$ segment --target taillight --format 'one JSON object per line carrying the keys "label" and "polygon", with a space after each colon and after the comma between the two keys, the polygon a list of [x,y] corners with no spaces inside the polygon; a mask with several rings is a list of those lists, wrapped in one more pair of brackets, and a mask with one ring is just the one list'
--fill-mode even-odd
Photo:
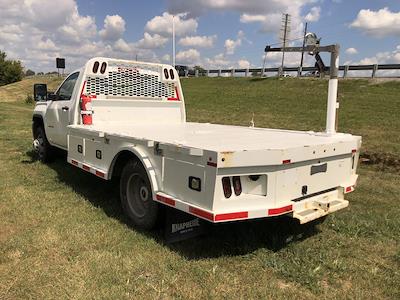
{"label": "taillight", "polygon": [[233,179],[233,184],[235,195],[238,196],[242,193],[242,188],[241,183],[240,176],[234,176]]}
{"label": "taillight", "polygon": [[223,177],[222,180],[223,189],[225,198],[230,198],[232,194],[231,182],[229,177]]}

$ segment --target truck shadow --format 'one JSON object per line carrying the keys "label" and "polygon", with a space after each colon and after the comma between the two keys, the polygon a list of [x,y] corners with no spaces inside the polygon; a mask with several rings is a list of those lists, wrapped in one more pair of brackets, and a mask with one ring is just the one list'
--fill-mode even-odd
{"label": "truck shadow", "polygon": [[[265,219],[218,224],[213,225],[207,222],[202,223],[205,229],[202,235],[175,243],[166,243],[163,227],[150,231],[139,231],[143,234],[188,259],[199,259],[226,256],[244,255],[255,251],[261,248],[265,248],[274,251],[278,251],[291,243],[295,243],[319,233],[318,225],[314,224],[299,225],[293,218],[281,218]],[[60,157],[48,165],[52,169],[57,172],[59,181],[70,187],[94,206],[103,210],[106,215],[117,220],[123,224],[130,226],[134,230],[139,230],[132,226],[123,213],[119,201],[119,183],[115,181],[104,181],[96,177],[66,163],[66,153],[60,153]],[[30,162],[26,160],[20,163],[28,163],[35,160],[33,151],[26,154],[31,158]]]}

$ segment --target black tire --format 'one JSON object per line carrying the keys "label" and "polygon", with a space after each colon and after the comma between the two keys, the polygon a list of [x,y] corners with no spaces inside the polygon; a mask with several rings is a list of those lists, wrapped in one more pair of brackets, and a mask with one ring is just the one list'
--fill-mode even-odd
{"label": "black tire", "polygon": [[53,157],[53,153],[54,149],[53,148],[48,141],[45,132],[44,128],[42,126],[38,126],[35,131],[34,136],[35,140],[34,141],[34,148],[38,158],[42,163],[47,163],[51,161]]}
{"label": "black tire", "polygon": [[136,160],[130,160],[123,169],[120,181],[120,197],[122,208],[124,212],[136,227],[146,230],[149,230],[153,228],[157,225],[160,213],[160,208],[158,203],[153,200],[153,195],[150,182],[146,172],[141,163]]}

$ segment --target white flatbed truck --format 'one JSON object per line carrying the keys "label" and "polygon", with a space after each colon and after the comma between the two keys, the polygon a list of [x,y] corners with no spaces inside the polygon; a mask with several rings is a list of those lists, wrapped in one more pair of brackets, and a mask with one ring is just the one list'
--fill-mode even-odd
{"label": "white flatbed truck", "polygon": [[320,133],[187,122],[182,89],[176,69],[169,65],[96,57],[89,60],[83,68],[72,73],[66,78],[54,94],[48,94],[46,85],[41,84],[35,85],[35,96],[36,104],[33,115],[33,127],[34,147],[43,162],[48,160],[54,147],[66,150],[69,163],[105,180],[110,180],[115,177],[120,179],[120,196],[123,210],[137,227],[151,229],[158,220],[162,205],[172,207],[214,223],[287,215],[298,219],[302,224],[325,216],[348,206],[345,194],[353,191],[358,177],[356,171],[361,141],[361,137],[332,131]]}

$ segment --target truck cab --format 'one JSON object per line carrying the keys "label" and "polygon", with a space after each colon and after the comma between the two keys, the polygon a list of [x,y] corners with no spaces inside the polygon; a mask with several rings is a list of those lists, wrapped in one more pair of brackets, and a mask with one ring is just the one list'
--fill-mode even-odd
{"label": "truck cab", "polygon": [[52,145],[67,150],[67,126],[71,124],[74,116],[72,108],[76,99],[79,94],[79,85],[77,84],[80,72],[78,71],[74,71],[66,77],[66,78],[61,84],[55,93],[49,95],[50,101],[46,102],[46,105],[43,119],[47,137]]}

